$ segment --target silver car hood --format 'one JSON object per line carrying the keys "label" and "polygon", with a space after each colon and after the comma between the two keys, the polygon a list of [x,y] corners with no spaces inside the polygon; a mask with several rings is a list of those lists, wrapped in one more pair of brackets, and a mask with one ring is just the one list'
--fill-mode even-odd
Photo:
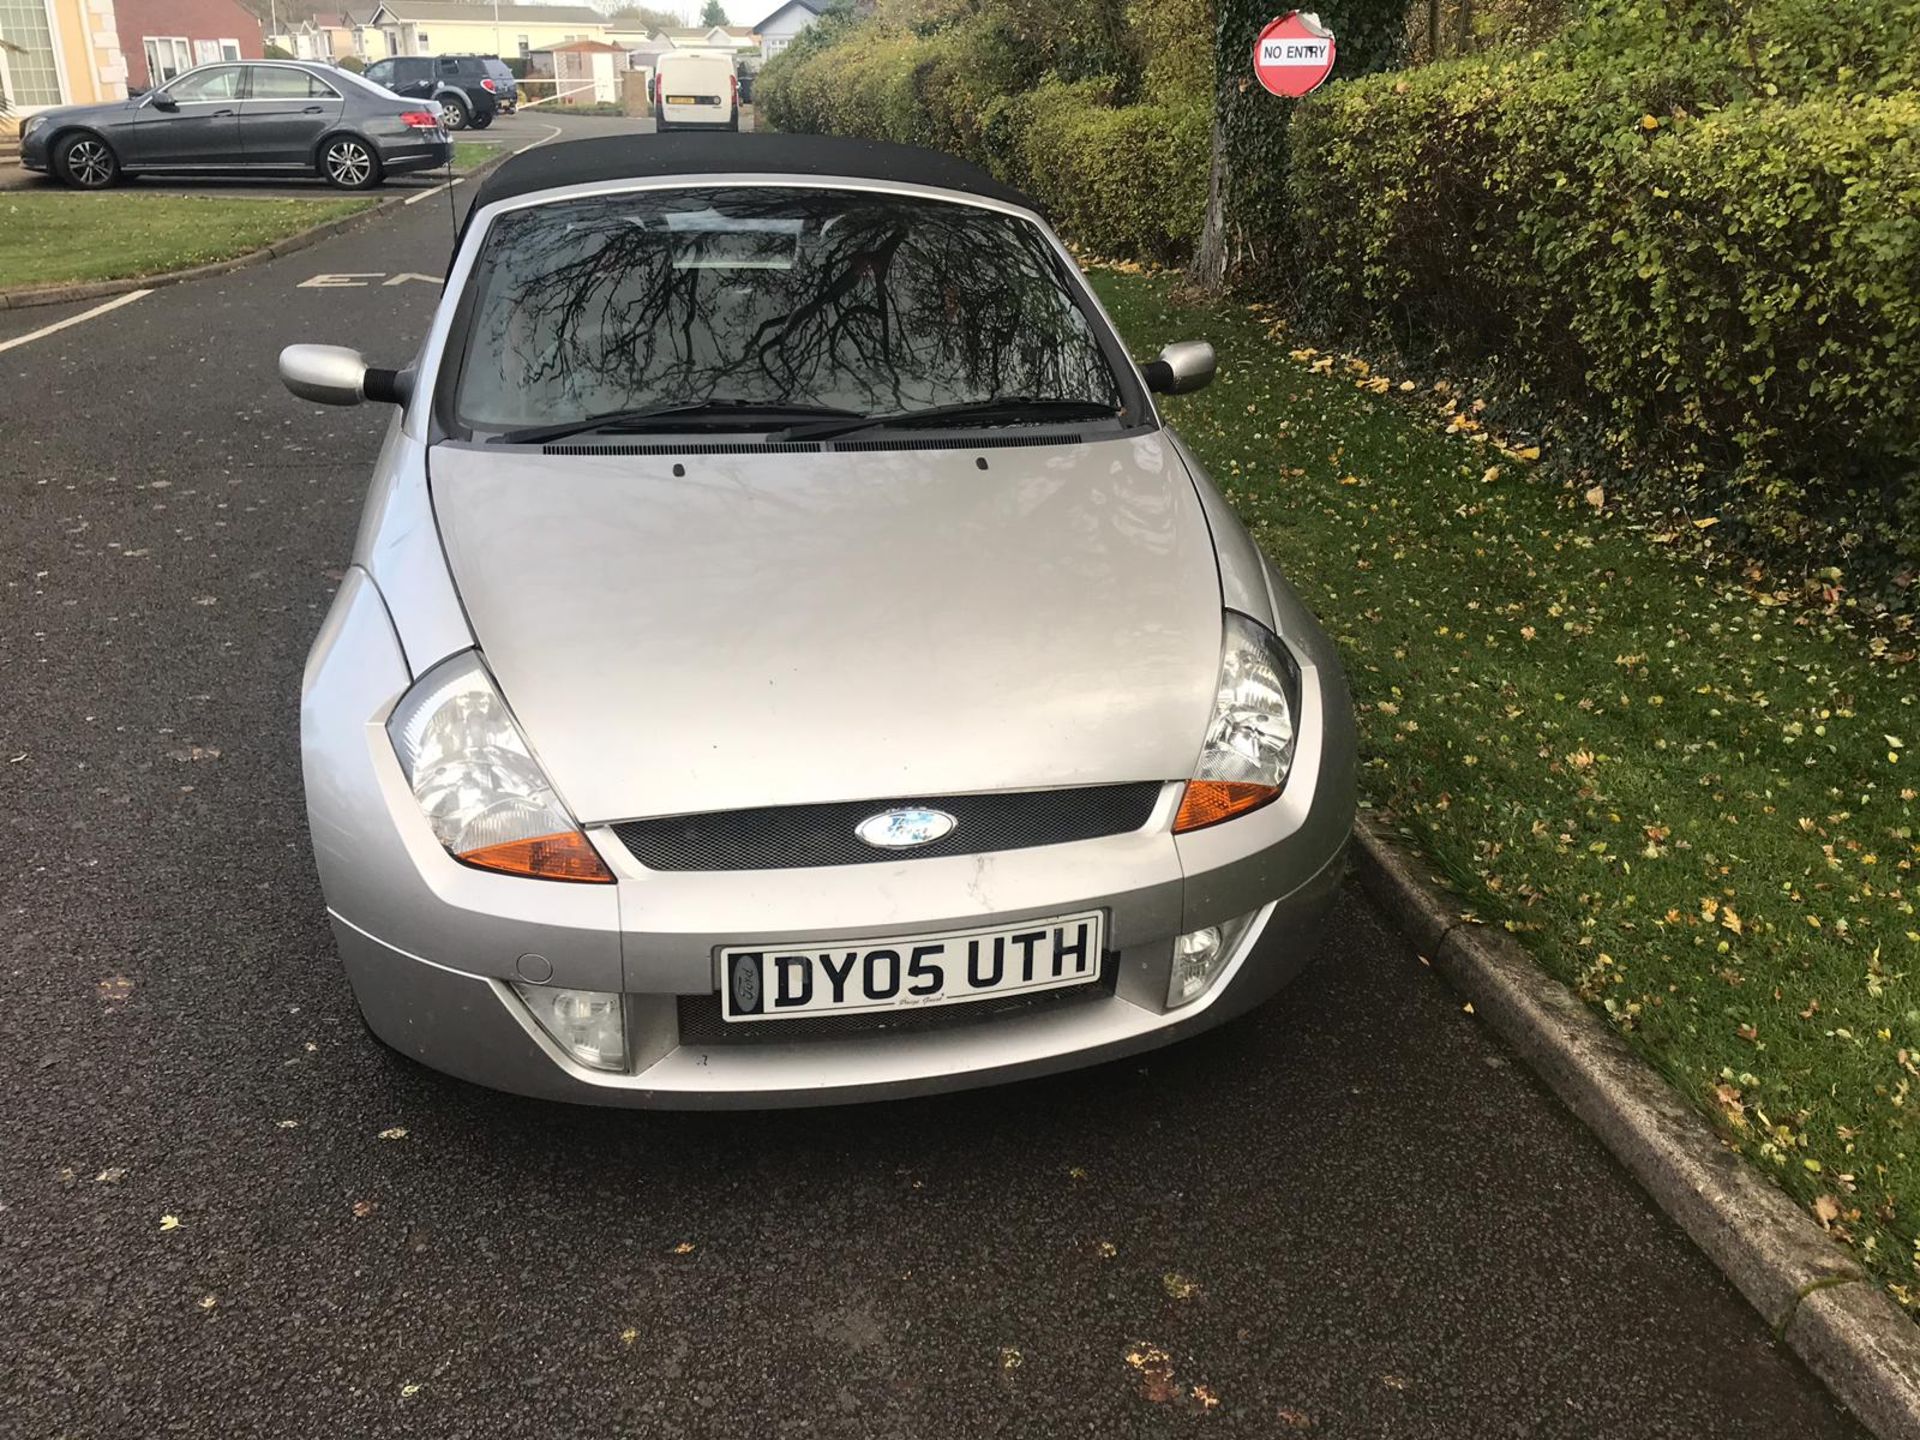
{"label": "silver car hood", "polygon": [[527,451],[444,444],[430,451],[431,493],[454,577],[485,657],[558,792],[584,822],[835,800],[873,800],[1185,777],[1196,762],[1217,684],[1221,593],[1208,525],[1194,487],[1168,442],[1155,436],[1050,447],[787,454],[538,456]]}

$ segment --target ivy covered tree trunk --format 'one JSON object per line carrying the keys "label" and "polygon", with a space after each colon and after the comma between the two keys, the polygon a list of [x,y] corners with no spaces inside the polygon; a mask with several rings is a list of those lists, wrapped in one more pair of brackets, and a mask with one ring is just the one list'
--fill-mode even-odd
{"label": "ivy covered tree trunk", "polygon": [[[1284,288],[1290,228],[1287,203],[1288,124],[1295,102],[1268,93],[1253,76],[1253,40],[1266,23],[1287,10],[1276,0],[1215,0],[1215,99],[1208,210],[1189,274],[1194,284],[1212,291],[1237,282],[1268,291]],[[1407,0],[1319,0],[1317,14],[1336,36],[1336,65],[1330,82],[1396,66],[1405,58]]]}
{"label": "ivy covered tree trunk", "polygon": [[1228,266],[1224,195],[1230,186],[1231,176],[1225,144],[1225,133],[1216,108],[1212,129],[1210,170],[1207,206],[1202,228],[1189,269],[1189,280],[1208,290],[1217,290],[1223,285]]}

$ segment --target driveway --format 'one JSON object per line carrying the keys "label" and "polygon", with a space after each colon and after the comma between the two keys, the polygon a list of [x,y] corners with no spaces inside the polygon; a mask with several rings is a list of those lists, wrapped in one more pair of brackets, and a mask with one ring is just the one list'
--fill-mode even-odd
{"label": "driveway", "polygon": [[[0,879],[0,1079],[10,1103],[0,1109],[0,1429],[10,1436],[239,1435],[1083,1436],[1824,1437],[1857,1433],[1710,1266],[1351,888],[1315,967],[1275,1005],[1187,1046],[1091,1072],[916,1103],[765,1115],[656,1115],[556,1108],[472,1089],[396,1060],[364,1034],[334,956],[306,845],[295,702],[304,653],[347,564],[360,495],[388,413],[296,404],[274,378],[275,352],[293,340],[355,343],[379,364],[404,361],[431,314],[450,237],[447,212],[430,203],[264,266],[157,292],[1,351],[0,821],[10,861]],[[94,308],[0,312],[0,348]]]}

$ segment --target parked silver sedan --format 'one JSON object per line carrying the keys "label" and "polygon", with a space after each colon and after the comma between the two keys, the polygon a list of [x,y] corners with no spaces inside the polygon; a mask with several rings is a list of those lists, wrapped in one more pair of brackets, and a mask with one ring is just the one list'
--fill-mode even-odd
{"label": "parked silver sedan", "polygon": [[404,99],[349,71],[312,61],[230,61],[199,66],[144,94],[124,100],[41,111],[25,119],[21,135],[21,163],[26,170],[48,172],[75,189],[98,190],[137,176],[237,176],[316,175],[337,188],[355,190],[378,186],[386,176],[447,164],[451,149],[437,102]]}
{"label": "parked silver sedan", "polygon": [[1154,407],[1151,394],[1197,389],[1214,373],[1211,348],[1187,341],[1139,368],[1033,202],[967,165],[915,149],[800,137],[691,136],[575,142],[508,161],[477,193],[426,341],[404,369],[371,369],[353,350],[294,345],[280,359],[286,385],[305,400],[395,405],[353,558],[305,671],[301,732],[312,838],[341,956],[367,1023],[391,1047],[456,1076],[532,1096],[640,1106],[770,1106],[872,1099],[1014,1079],[1126,1055],[1201,1032],[1262,1002],[1302,967],[1340,875],[1355,803],[1353,717],[1333,646]]}

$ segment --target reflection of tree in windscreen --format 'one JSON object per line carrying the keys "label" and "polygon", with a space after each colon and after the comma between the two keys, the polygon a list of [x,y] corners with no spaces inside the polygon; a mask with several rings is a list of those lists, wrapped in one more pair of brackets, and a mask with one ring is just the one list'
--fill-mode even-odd
{"label": "reflection of tree in windscreen", "polygon": [[598,199],[525,211],[497,232],[496,272],[483,304],[481,352],[499,359],[503,401],[517,410],[533,399],[545,419],[633,406],[727,399],[840,406],[872,413],[1013,394],[1119,402],[1112,374],[1060,279],[1055,257],[1032,225],[973,207],[888,197],[759,190]]}

